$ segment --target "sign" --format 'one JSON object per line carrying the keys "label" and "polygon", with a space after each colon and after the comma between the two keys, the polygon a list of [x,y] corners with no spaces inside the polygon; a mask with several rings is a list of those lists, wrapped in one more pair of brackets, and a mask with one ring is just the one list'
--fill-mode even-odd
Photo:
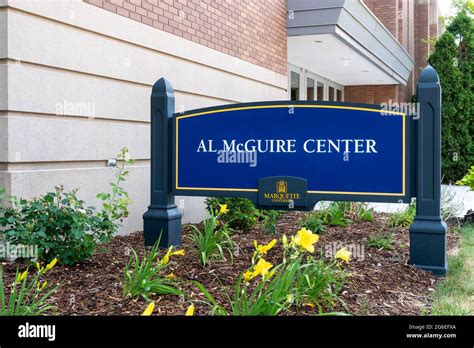
{"label": "sign", "polygon": [[174,191],[175,195],[224,196],[228,194],[242,193],[259,204],[259,179],[275,176],[281,176],[302,178],[307,182],[307,195],[311,197],[306,203],[313,206],[320,198],[337,200],[341,197],[356,196],[353,200],[378,200],[382,197],[388,197],[395,202],[409,200],[408,176],[409,146],[407,115],[401,112],[385,110],[373,105],[334,103],[301,102],[296,104],[276,103],[242,104],[234,106],[198,110],[175,116],[175,156]]}
{"label": "sign", "polygon": [[263,209],[309,210],[319,201],[409,202],[416,196],[417,210],[414,221],[410,228],[410,264],[442,276],[447,270],[446,236],[447,228],[440,214],[441,160],[441,88],[438,75],[430,65],[421,72],[417,89],[419,112],[416,119],[396,110],[387,110],[376,105],[323,102],[266,102],[207,108],[176,115],[173,90],[169,82],[162,78],[154,84],[151,97],[151,204],[143,217],[145,245],[152,245],[158,241],[163,248],[180,244],[182,215],[175,202],[175,196],[218,196],[247,198]]}

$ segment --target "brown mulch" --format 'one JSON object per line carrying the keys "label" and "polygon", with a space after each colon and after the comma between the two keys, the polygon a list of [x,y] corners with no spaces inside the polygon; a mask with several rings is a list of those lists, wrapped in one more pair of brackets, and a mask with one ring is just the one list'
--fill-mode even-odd
{"label": "brown mulch", "polygon": [[[436,284],[442,279],[408,265],[409,241],[408,231],[403,228],[394,229],[395,237],[395,247],[394,251],[378,250],[367,246],[367,237],[378,233],[386,227],[387,216],[377,213],[374,222],[355,222],[346,227],[329,227],[320,237],[318,245],[323,255],[344,245],[355,245],[359,247],[358,252],[345,268],[349,274],[340,296],[346,306],[339,304],[333,311],[343,311],[355,315],[419,315],[429,311],[431,294]],[[65,315],[139,315],[148,303],[142,299],[132,299],[122,296],[121,282],[125,265],[129,257],[129,248],[134,248],[140,255],[144,252],[142,232],[137,232],[127,236],[118,236],[105,246],[106,250],[96,254],[92,260],[73,266],[56,266],[48,276],[50,284],[61,284],[60,288],[48,302],[56,306],[56,314]],[[173,257],[168,270],[177,276],[185,296],[155,296],[155,315],[183,315],[192,300],[196,305],[196,314],[210,314],[210,307],[206,304],[198,301],[206,300],[198,288],[188,280],[200,281],[219,302],[224,304],[228,301],[224,289],[234,283],[239,274],[250,266],[254,239],[262,244],[275,238],[280,239],[282,234],[295,235],[304,212],[289,212],[280,217],[277,224],[277,235],[265,234],[263,227],[259,224],[254,230],[245,232],[236,231],[232,237],[239,247],[233,261],[215,262],[205,268],[200,265],[197,256],[197,251],[186,237],[189,233],[189,226],[183,226],[183,241],[182,246],[186,251],[186,255]],[[11,283],[18,264],[3,263],[6,277],[5,284]],[[281,258],[280,248],[275,247],[265,259],[277,264]],[[316,308],[303,307],[289,314],[300,315],[310,315],[316,313]],[[450,249],[455,249],[458,242],[458,233],[448,233],[448,244]]]}

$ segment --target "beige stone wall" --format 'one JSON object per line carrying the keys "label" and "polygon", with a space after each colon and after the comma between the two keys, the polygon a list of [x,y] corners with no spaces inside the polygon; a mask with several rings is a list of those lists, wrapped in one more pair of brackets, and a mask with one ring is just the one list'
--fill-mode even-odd
{"label": "beige stone wall", "polygon": [[[58,184],[64,184],[67,189],[80,188],[80,196],[91,204],[96,204],[95,193],[106,189],[113,176],[113,169],[105,167],[107,159],[113,158],[123,145],[129,147],[131,156],[138,161],[130,170],[130,177],[125,186],[132,196],[131,216],[121,232],[129,232],[142,229],[141,217],[149,202],[149,99],[152,84],[162,76],[168,78],[175,88],[177,109],[182,110],[238,102],[286,99],[287,76],[138,22],[80,1],[20,1],[0,0],[0,186],[6,187],[8,192],[25,197],[31,197],[50,191]],[[198,221],[203,215],[202,198],[184,199],[184,221]]]}

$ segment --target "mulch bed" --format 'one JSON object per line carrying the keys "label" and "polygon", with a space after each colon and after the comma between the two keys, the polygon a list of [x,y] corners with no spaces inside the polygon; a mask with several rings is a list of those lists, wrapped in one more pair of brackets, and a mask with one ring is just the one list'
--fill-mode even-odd
{"label": "mulch bed", "polygon": [[[351,315],[419,315],[430,311],[430,297],[434,287],[442,279],[408,265],[409,237],[407,229],[401,228],[394,229],[395,235],[395,247],[394,251],[378,250],[367,246],[367,236],[378,234],[386,224],[388,217],[382,214],[376,214],[374,222],[355,222],[346,227],[330,227],[321,235],[317,245],[322,251],[323,255],[329,250],[352,244],[359,246],[359,257],[354,257],[345,268],[349,274],[348,280],[342,290],[341,297]],[[64,315],[139,315],[147,305],[146,300],[125,298],[122,294],[121,283],[130,248],[134,248],[140,255],[144,252],[142,232],[137,232],[127,236],[118,236],[105,246],[106,250],[96,254],[92,260],[73,266],[57,266],[48,274],[49,282],[62,284],[59,291],[48,301],[56,306],[55,314]],[[232,262],[215,262],[205,268],[200,265],[197,256],[197,251],[186,237],[190,230],[190,226],[183,226],[183,246],[187,255],[174,257],[170,263],[169,272],[173,272],[182,282],[180,286],[186,295],[182,297],[168,295],[155,297],[155,315],[182,315],[193,300],[196,307],[196,315],[209,315],[210,307],[198,300],[206,300],[198,288],[188,280],[200,281],[218,301],[223,304],[227,303],[224,288],[233,284],[241,272],[249,267],[254,248],[253,241],[258,240],[260,245],[284,234],[291,237],[299,228],[299,222],[305,213],[299,212],[289,212],[280,217],[277,224],[277,235],[265,234],[263,226],[259,225],[253,230],[245,232],[238,231],[233,233],[233,239],[240,249]],[[3,263],[7,284],[12,283],[17,263]],[[280,248],[275,247],[264,259],[276,264],[281,259]],[[286,314],[301,315],[316,314],[316,308],[303,307]],[[455,249],[458,242],[458,233],[448,233],[449,249]],[[346,311],[342,303],[332,311]]]}

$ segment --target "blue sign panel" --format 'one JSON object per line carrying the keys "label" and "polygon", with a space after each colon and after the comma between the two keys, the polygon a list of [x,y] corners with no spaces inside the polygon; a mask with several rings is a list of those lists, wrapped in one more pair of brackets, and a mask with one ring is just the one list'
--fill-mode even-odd
{"label": "blue sign panel", "polygon": [[362,199],[381,197],[392,197],[391,201],[404,200],[409,196],[407,189],[408,156],[407,119],[405,113],[380,109],[380,106],[339,103],[300,103],[291,105],[282,103],[260,103],[199,110],[186,114],[175,114],[175,153],[174,194],[219,196],[231,193],[247,193],[246,197],[257,197],[259,179],[277,176],[304,178],[307,182],[307,194],[317,196],[321,199],[343,200],[344,195]]}

